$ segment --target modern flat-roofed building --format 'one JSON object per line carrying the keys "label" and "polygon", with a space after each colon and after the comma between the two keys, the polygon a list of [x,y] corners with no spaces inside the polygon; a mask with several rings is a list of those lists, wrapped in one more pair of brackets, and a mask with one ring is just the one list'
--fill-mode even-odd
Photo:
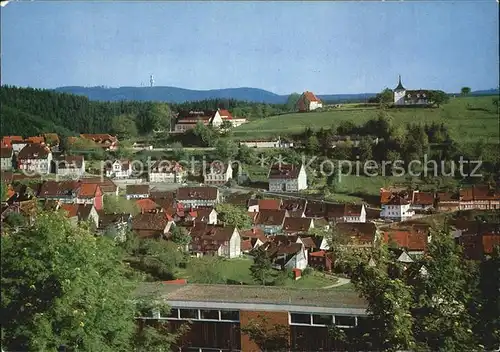
{"label": "modern flat-roofed building", "polygon": [[367,318],[367,303],[352,289],[325,290],[321,289],[303,289],[263,286],[228,285],[172,284],[161,283],[143,283],[137,291],[137,297],[143,300],[159,301],[168,305],[171,309],[167,312],[152,308],[154,304],[142,310],[138,319],[141,324],[153,324],[159,321],[168,322],[170,328],[174,331],[190,320],[189,331],[177,341],[176,351],[259,351],[263,348],[242,331],[253,323],[275,326],[282,326],[285,330],[292,351],[331,351],[340,348],[328,333],[329,327],[335,325],[345,330],[347,335],[357,327],[362,327]]}

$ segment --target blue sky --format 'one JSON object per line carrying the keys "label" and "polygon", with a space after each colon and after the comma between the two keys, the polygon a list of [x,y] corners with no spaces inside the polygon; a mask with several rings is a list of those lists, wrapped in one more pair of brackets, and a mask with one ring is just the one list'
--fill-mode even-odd
{"label": "blue sky", "polygon": [[256,87],[282,94],[307,90],[322,94],[377,92],[386,87],[394,88],[401,73],[405,87],[436,89],[455,92],[466,84],[474,90],[498,87],[498,25],[498,4],[493,0],[481,1],[387,2],[168,2],[13,2],[1,9],[2,61],[2,84],[47,88],[73,85],[140,86],[153,73],[158,86],[174,86],[192,89],[208,89],[238,87]]}

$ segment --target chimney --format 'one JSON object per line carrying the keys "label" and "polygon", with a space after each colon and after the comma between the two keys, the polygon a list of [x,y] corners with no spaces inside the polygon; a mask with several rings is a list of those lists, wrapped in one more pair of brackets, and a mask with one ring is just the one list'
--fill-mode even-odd
{"label": "chimney", "polygon": [[252,228],[252,233],[255,234],[256,232],[255,228]]}

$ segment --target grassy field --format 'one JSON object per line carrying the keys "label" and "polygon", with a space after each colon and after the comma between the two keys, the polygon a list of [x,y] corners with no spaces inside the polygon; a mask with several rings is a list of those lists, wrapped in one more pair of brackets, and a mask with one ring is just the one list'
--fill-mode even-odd
{"label": "grassy field", "polygon": [[[396,124],[436,122],[443,122],[451,131],[454,138],[463,142],[473,142],[479,140],[491,143],[498,143],[499,134],[498,125],[498,114],[497,109],[493,104],[493,96],[469,97],[451,98],[450,102],[438,108],[412,108],[390,109],[389,113],[393,118]],[[329,128],[334,124],[338,125],[341,121],[348,120],[360,125],[370,119],[377,117],[378,109],[368,108],[347,108],[326,112],[296,113],[266,118],[245,124],[234,129],[234,137],[239,138],[257,138],[293,134],[304,130],[308,126],[314,129]]]}
{"label": "grassy field", "polygon": [[[247,285],[256,285],[250,273],[250,267],[254,261],[250,258],[238,259],[224,260],[220,262],[219,269],[225,281],[228,283],[236,284],[241,283]],[[286,287],[307,288],[319,288],[335,284],[336,282],[336,278],[314,271],[311,273],[296,281],[288,277],[282,285]],[[189,270],[178,269],[175,277],[187,279],[189,283],[197,283],[197,278],[189,275]]]}

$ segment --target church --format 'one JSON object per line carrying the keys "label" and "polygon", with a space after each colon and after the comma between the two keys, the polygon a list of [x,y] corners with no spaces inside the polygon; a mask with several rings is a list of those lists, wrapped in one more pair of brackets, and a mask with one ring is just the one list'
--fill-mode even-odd
{"label": "church", "polygon": [[394,105],[398,106],[407,105],[426,105],[430,104],[429,97],[430,90],[407,90],[402,84],[401,80],[401,76],[399,76],[399,81],[397,86],[394,90]]}

